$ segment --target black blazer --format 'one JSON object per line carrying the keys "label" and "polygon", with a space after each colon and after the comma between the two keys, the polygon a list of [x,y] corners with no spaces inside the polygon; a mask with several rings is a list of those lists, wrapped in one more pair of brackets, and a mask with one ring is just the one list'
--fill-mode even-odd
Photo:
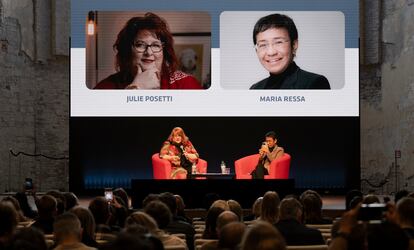
{"label": "black blazer", "polygon": [[326,77],[300,69],[293,61],[292,63],[294,68],[291,73],[286,76],[278,87],[270,86],[268,82],[271,76],[260,81],[252,85],[249,89],[330,89],[330,84]]}
{"label": "black blazer", "polygon": [[275,226],[281,233],[285,240],[287,245],[321,245],[326,244],[324,240],[320,231],[319,230],[307,227],[304,225],[293,219],[288,219],[284,220],[280,220]]}

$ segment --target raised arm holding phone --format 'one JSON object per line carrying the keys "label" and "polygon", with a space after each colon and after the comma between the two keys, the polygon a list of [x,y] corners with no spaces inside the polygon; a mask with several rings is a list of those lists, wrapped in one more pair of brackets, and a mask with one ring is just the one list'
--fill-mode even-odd
{"label": "raised arm holding phone", "polygon": [[273,131],[269,131],[265,136],[265,140],[262,144],[261,148],[259,150],[259,154],[260,156],[258,164],[255,169],[251,174],[253,179],[263,179],[266,174],[268,176],[270,163],[274,160],[283,156],[284,152],[283,148],[278,146],[277,144],[276,133]]}

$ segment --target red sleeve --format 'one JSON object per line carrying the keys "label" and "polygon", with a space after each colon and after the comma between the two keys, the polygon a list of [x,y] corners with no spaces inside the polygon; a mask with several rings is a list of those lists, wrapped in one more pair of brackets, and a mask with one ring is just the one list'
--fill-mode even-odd
{"label": "red sleeve", "polygon": [[202,89],[202,87],[198,80],[192,76],[187,74],[180,71],[173,72],[170,76],[169,80],[167,79],[162,79],[161,82],[161,89]]}
{"label": "red sleeve", "polygon": [[202,87],[198,81],[197,79],[192,76],[188,76],[180,81],[178,81],[183,83],[180,83],[180,89],[202,89]]}

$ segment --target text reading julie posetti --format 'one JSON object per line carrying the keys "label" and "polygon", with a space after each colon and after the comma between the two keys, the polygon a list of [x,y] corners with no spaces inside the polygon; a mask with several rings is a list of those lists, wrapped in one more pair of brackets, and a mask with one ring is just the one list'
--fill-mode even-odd
{"label": "text reading julie posetti", "polygon": [[155,96],[147,95],[143,96],[137,95],[130,95],[126,96],[126,102],[128,103],[147,102],[159,102],[157,103],[166,102],[171,102],[173,101],[173,97],[171,96]]}

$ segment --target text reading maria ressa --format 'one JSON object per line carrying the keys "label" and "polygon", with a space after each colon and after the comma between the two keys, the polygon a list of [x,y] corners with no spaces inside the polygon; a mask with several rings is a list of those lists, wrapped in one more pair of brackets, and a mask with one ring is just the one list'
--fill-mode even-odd
{"label": "text reading maria ressa", "polygon": [[260,102],[306,102],[306,100],[304,96],[260,96],[259,99]]}

